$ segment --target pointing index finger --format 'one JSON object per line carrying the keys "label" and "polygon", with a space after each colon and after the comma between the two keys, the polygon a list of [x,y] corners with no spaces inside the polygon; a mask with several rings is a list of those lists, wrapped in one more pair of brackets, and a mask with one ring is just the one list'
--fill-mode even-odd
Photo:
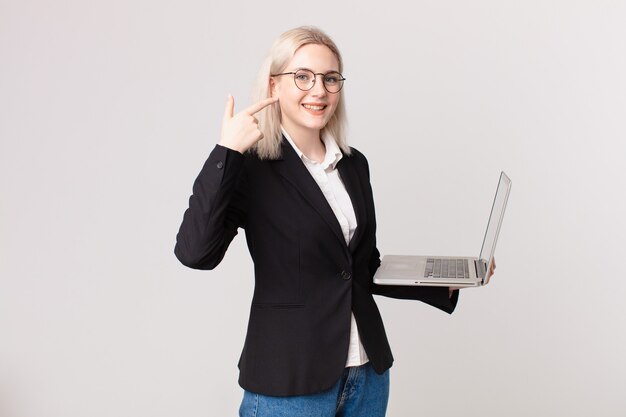
{"label": "pointing index finger", "polygon": [[274,103],[278,102],[278,98],[273,98],[271,97],[254,104],[251,106],[244,110],[247,114],[252,115],[253,115],[261,110],[266,107]]}
{"label": "pointing index finger", "polygon": [[224,117],[224,121],[228,120],[233,117],[234,107],[234,98],[230,93],[227,98],[227,101],[225,109]]}

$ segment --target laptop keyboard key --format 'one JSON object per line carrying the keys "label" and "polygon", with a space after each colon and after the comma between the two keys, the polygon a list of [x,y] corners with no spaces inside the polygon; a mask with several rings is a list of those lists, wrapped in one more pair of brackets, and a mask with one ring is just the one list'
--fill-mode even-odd
{"label": "laptop keyboard key", "polygon": [[443,278],[469,278],[469,261],[466,259],[447,259],[427,258],[424,277]]}

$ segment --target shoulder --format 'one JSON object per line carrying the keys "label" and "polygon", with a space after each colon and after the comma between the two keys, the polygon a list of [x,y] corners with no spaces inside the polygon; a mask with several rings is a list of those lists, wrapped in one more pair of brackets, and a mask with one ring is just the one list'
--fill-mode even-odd
{"label": "shoulder", "polygon": [[357,149],[357,148],[350,146],[350,151],[352,152],[348,155],[344,154],[345,157],[352,158],[356,161],[363,162],[367,163],[367,160],[364,154]]}
{"label": "shoulder", "polygon": [[369,175],[369,164],[367,159],[364,154],[357,149],[351,146],[350,148],[351,152],[350,155],[344,155],[344,157],[351,158],[349,159],[355,163],[359,168],[363,168],[367,172],[368,177]]}

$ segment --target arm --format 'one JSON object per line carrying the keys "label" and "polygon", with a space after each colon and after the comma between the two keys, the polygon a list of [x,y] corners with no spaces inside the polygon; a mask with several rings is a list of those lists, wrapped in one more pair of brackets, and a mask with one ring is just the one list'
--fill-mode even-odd
{"label": "arm", "polygon": [[459,290],[453,290],[446,287],[412,286],[379,285],[373,283],[373,277],[380,264],[380,253],[375,247],[370,260],[371,290],[372,294],[380,295],[398,299],[403,299],[418,300],[451,314],[456,307],[459,295]]}
{"label": "arm", "polygon": [[229,94],[222,122],[222,130],[219,144],[212,151],[193,185],[193,191],[178,234],[174,252],[177,258],[186,266],[196,269],[213,269],[220,263],[231,241],[237,233],[237,229],[244,224],[247,207],[247,179],[244,168],[244,153],[264,136],[258,128],[258,120],[252,115],[279,100],[274,98],[263,100],[234,115],[234,98]]}
{"label": "arm", "polygon": [[[370,280],[370,290],[372,294],[380,295],[398,299],[405,299],[418,300],[451,314],[454,310],[458,301],[459,291],[445,287],[411,286],[389,286],[373,284],[373,276],[381,263],[380,254],[375,244],[369,262]],[[373,195],[371,188],[369,166],[366,158],[361,154],[363,160],[367,171],[367,177],[371,195]],[[374,234],[376,228],[374,219]]]}
{"label": "arm", "polygon": [[243,172],[244,156],[240,153],[220,145],[216,145],[204,165],[193,185],[193,193],[189,199],[189,208],[184,212],[183,220],[176,238],[174,253],[181,263],[191,268],[198,269],[213,269],[221,262],[230,243],[237,233],[237,228],[242,226],[245,220],[246,204],[246,190],[247,180]]}

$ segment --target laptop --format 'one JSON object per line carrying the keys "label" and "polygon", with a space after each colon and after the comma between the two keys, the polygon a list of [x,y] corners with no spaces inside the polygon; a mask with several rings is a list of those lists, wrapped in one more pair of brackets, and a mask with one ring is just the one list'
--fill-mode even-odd
{"label": "laptop", "polygon": [[489,281],[488,268],[492,261],[496,245],[511,187],[511,181],[505,173],[501,172],[485,235],[479,257],[429,256],[385,255],[373,279],[374,284],[387,285],[431,286],[456,287],[460,288],[486,285]]}

